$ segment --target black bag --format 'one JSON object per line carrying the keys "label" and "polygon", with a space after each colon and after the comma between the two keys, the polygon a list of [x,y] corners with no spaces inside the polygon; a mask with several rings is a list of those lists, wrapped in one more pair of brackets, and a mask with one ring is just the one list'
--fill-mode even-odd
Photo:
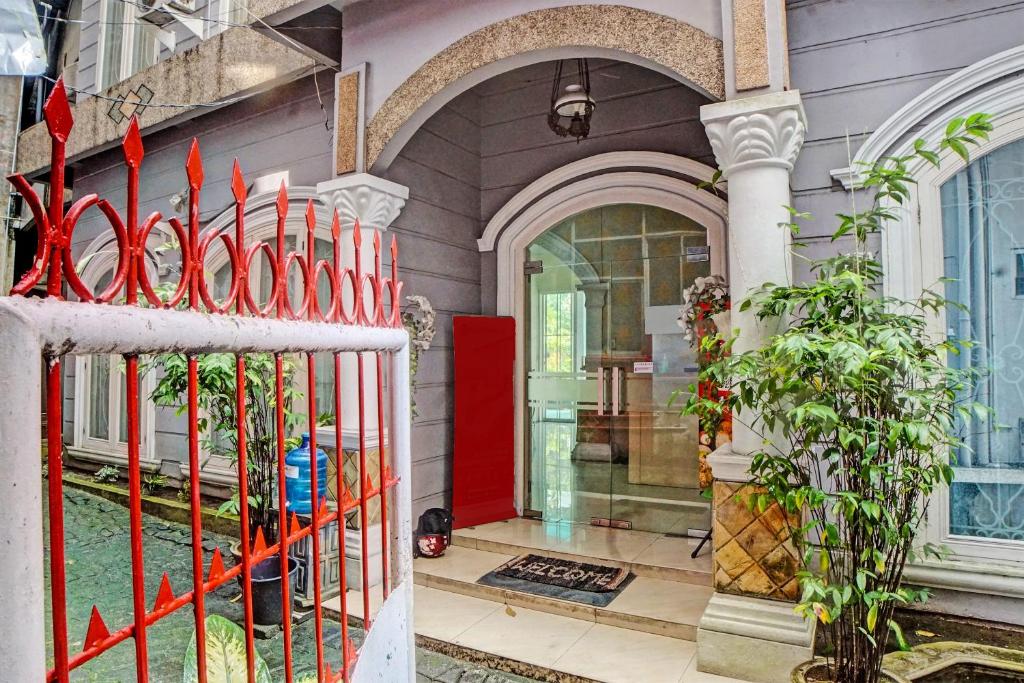
{"label": "black bag", "polygon": [[431,508],[422,513],[419,519],[415,537],[415,552],[416,556],[440,557],[451,543],[453,518],[450,512],[442,508]]}

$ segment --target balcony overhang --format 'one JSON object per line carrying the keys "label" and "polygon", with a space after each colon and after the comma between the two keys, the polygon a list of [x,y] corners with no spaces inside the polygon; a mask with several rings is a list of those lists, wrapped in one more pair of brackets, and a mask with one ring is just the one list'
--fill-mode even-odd
{"label": "balcony overhang", "polygon": [[[153,103],[228,104],[298,78],[312,71],[314,63],[310,56],[247,27],[234,27],[154,65],[102,92],[105,97],[130,98],[132,93],[149,90]],[[118,122],[109,113],[116,103],[97,97],[87,97],[71,108],[75,124],[68,141],[67,153],[69,162],[73,162],[114,146],[122,139],[133,109],[145,134],[149,133],[210,111],[210,106],[170,107],[124,105],[120,111],[126,115]],[[27,176],[35,175],[48,169],[50,158],[50,140],[43,121],[26,129],[19,135],[16,171]]]}

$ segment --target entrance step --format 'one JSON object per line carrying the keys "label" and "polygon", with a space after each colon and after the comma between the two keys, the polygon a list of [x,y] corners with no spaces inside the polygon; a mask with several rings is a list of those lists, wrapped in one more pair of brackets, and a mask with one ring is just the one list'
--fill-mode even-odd
{"label": "entrance step", "polygon": [[[516,607],[477,597],[416,585],[414,589],[414,627],[418,647],[533,679],[568,683],[743,683],[739,680],[696,671],[696,644],[690,641],[637,631],[532,609]],[[347,602],[350,623],[361,624],[362,600],[359,591],[348,591]],[[335,619],[340,618],[340,598],[335,597],[323,603],[325,615]],[[380,590],[371,590],[371,613],[380,609]]]}
{"label": "entrance step", "polygon": [[503,605],[492,601],[416,585],[415,590],[415,626],[418,646],[538,680],[568,683],[740,683],[733,679],[697,672],[696,667],[696,644],[689,641],[630,630],[531,609]]}
{"label": "entrance step", "polygon": [[595,562],[624,568],[641,577],[706,586],[711,586],[711,543],[706,544],[697,558],[689,557],[701,540],[696,538],[672,536],[650,532],[615,529],[563,522],[547,522],[522,518],[514,519],[461,529],[453,532],[453,546],[512,556],[533,552],[581,562]]}
{"label": "entrance step", "polygon": [[[504,604],[516,609],[523,608],[584,621],[690,641],[695,640],[697,624],[713,591],[712,587],[638,575],[605,608],[509,589],[477,584],[479,578],[512,559],[515,554],[497,553],[453,545],[441,558],[418,558],[414,564],[415,583],[420,586]],[[582,560],[594,562],[595,558],[587,557]]]}

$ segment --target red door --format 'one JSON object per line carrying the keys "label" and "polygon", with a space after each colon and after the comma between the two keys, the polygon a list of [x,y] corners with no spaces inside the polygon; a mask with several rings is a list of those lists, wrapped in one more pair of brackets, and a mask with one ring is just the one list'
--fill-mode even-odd
{"label": "red door", "polygon": [[456,529],[515,517],[514,395],[515,323],[512,317],[456,316],[453,323],[455,401],[452,512]]}

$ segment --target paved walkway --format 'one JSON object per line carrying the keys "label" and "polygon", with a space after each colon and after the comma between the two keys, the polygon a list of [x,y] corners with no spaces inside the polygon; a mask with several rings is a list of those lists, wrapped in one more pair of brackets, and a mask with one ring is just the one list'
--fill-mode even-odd
{"label": "paved walkway", "polygon": [[[76,489],[65,489],[66,560],[69,645],[72,655],[82,649],[92,605],[96,604],[110,631],[132,622],[132,610],[128,514],[124,507]],[[144,544],[147,600],[151,607],[163,572],[167,572],[176,595],[192,586],[190,530],[186,527],[144,514]],[[157,683],[181,681],[183,656],[193,633],[192,609],[184,607],[147,630],[151,682]],[[446,683],[519,683],[529,680],[483,668],[445,656],[421,650],[417,652],[418,681],[442,681]],[[129,639],[73,672],[72,681],[135,682],[134,640]],[[293,628],[293,647],[296,673],[315,670],[314,624],[310,620]],[[239,623],[243,616],[237,583],[230,582],[207,596],[207,614],[220,614]],[[257,647],[271,669],[274,681],[283,681],[283,639],[280,635],[268,640],[257,640]],[[340,626],[335,621],[325,621],[325,647],[333,669],[340,668]],[[218,547],[230,563],[229,537],[207,532],[203,542],[207,567],[213,550]],[[53,652],[47,603],[48,652]],[[352,629],[357,646],[362,638],[358,629]]]}

